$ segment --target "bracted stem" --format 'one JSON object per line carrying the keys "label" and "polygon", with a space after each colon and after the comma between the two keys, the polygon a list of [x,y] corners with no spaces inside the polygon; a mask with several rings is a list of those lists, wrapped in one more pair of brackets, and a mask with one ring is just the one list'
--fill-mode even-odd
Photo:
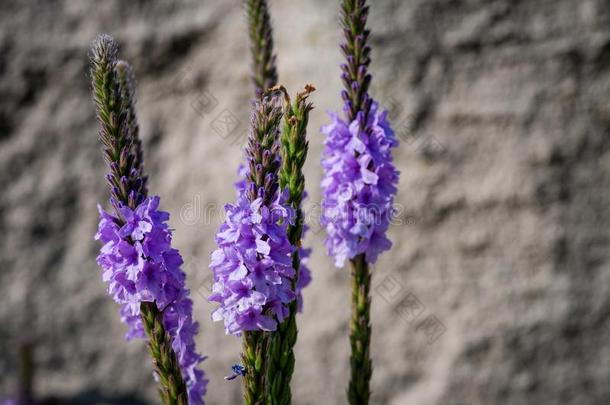
{"label": "bracted stem", "polygon": [[268,339],[263,331],[247,331],[243,333],[242,344],[242,360],[246,371],[243,378],[244,386],[244,400],[246,405],[261,405],[265,404],[265,392],[266,348]]}
{"label": "bracted stem", "polygon": [[360,254],[351,260],[352,299],[351,306],[350,335],[350,343],[351,347],[350,364],[351,368],[349,385],[347,393],[350,405],[367,405],[370,397],[370,381],[372,374],[372,363],[370,357],[371,327],[370,322],[370,311],[371,301],[370,294],[371,274],[364,254]]}
{"label": "bracted stem", "polygon": [[158,309],[155,303],[147,302],[142,302],[140,308],[144,329],[148,337],[148,346],[159,381],[159,394],[164,405],[188,405],[187,389],[183,379],[175,353],[172,348],[171,339],[164,327],[161,313]]}
{"label": "bracted stem", "polygon": [[[267,403],[271,405],[290,405],[292,400],[290,384],[294,370],[295,360],[293,349],[296,343],[298,334],[296,319],[296,313],[297,307],[295,299],[289,306],[290,313],[287,319],[280,323],[277,330],[270,339],[269,346],[269,356],[267,368],[268,370],[267,374],[268,378],[267,387]],[[298,270],[299,262],[298,253],[293,253],[293,264]]]}
{"label": "bracted stem", "polygon": [[[93,96],[96,106],[97,117],[100,124],[99,136],[103,146],[103,156],[111,171],[107,177],[114,207],[120,221],[124,220],[120,214],[119,206],[127,206],[133,209],[146,197],[146,192],[139,148],[139,140],[137,136],[133,89],[127,88],[130,80],[128,64],[121,62],[118,67],[118,45],[111,36],[101,34],[94,43],[91,52],[91,72]],[[172,342],[163,324],[162,316],[155,303],[143,302],[140,308],[143,325],[149,339],[149,349],[159,380],[159,391],[164,405],[187,405],[188,400],[186,388],[175,353],[172,348]]]}
{"label": "bracted stem", "polygon": [[[284,110],[284,127],[280,140],[282,159],[282,165],[279,172],[280,189],[288,188],[289,193],[287,203],[296,211],[296,217],[293,225],[289,225],[287,230],[289,242],[296,248],[292,256],[292,263],[296,274],[292,282],[292,290],[296,292],[300,267],[300,260],[298,248],[301,244],[301,240],[303,232],[303,214],[301,208],[304,191],[305,181],[302,169],[307,156],[308,146],[306,135],[309,113],[313,108],[312,104],[307,101],[308,95],[316,89],[312,85],[306,85],[304,92],[298,93],[294,104],[292,104],[285,88],[280,86],[275,89],[283,92],[285,101]],[[297,340],[298,332],[296,320],[297,305],[296,298],[289,306],[289,314],[286,320],[278,325],[277,331],[270,336],[267,382],[268,390],[267,397],[269,405],[290,405],[292,399],[290,386],[295,364],[294,347]]]}

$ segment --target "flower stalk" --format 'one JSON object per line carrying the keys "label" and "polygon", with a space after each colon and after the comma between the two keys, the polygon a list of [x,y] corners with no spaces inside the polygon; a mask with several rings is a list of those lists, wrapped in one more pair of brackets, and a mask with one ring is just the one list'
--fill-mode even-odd
{"label": "flower stalk", "polygon": [[[308,84],[303,91],[297,94],[295,102],[292,103],[285,88],[281,86],[272,89],[280,91],[284,94],[284,126],[280,139],[282,163],[279,173],[280,189],[288,189],[288,195],[287,203],[295,212],[295,222],[289,225],[287,232],[290,243],[296,248],[292,256],[292,263],[296,276],[292,283],[292,289],[299,295],[305,279],[301,277],[301,259],[303,255],[301,247],[301,241],[303,234],[303,216],[301,205],[305,191],[305,180],[302,170],[307,156],[308,146],[306,135],[309,113],[313,108],[313,104],[307,101],[309,94],[316,89]],[[279,324],[277,331],[270,335],[268,368],[267,372],[268,404],[275,405],[291,405],[292,398],[290,385],[295,365],[294,347],[296,343],[298,334],[296,315],[298,308],[298,304],[296,300],[289,304],[289,314],[286,320]]]}
{"label": "flower stalk", "polygon": [[[119,216],[121,204],[134,209],[145,197],[144,182],[140,180],[136,156],[133,152],[134,141],[134,132],[130,131],[130,124],[133,125],[133,111],[130,100],[121,96],[129,93],[128,86],[121,87],[119,77],[123,77],[123,84],[127,82],[126,70],[122,70],[124,74],[117,74],[118,45],[110,36],[100,35],[94,43],[91,54],[93,93],[100,129],[99,137],[103,145],[103,156],[111,171],[107,177],[110,187],[112,205]],[[149,351],[152,357],[156,372],[159,377],[159,393],[165,405],[186,405],[187,392],[175,354],[171,347],[171,340],[160,320],[160,314],[154,303],[147,302],[141,304],[142,318],[149,342]]]}
{"label": "flower stalk", "polygon": [[[356,120],[358,114],[363,115],[360,121],[361,129],[366,130],[365,126],[370,110],[372,100],[367,93],[372,76],[367,72],[370,61],[370,48],[367,43],[370,31],[365,28],[368,15],[368,7],[365,0],[343,0],[341,6],[341,19],[345,38],[345,42],[341,47],[343,54],[346,58],[346,62],[341,66],[343,83],[346,89],[342,94],[345,104],[344,108],[348,121]],[[361,253],[350,260],[351,268],[352,290],[350,332],[349,337],[351,350],[350,355],[350,379],[347,392],[348,400],[351,405],[359,405],[368,404],[370,396],[370,380],[372,376],[372,362],[370,356],[370,345],[372,332],[370,322],[370,286],[371,276],[365,253]]]}
{"label": "flower stalk", "polygon": [[378,105],[368,93],[372,77],[369,71],[371,47],[367,44],[370,32],[366,27],[369,9],[365,0],[342,0],[340,21],[345,41],[340,45],[345,61],[341,66],[341,77],[344,87],[342,93],[344,118],[331,114],[332,123],[323,127],[322,132],[327,136],[322,161],[325,177],[322,182],[323,194],[321,225],[326,228],[327,236],[325,243],[329,254],[335,258],[335,266],[341,267],[350,260],[352,286],[350,332],[350,379],[347,391],[348,400],[351,405],[368,404],[370,397],[370,383],[372,372],[370,353],[371,334],[370,315],[371,298],[370,293],[371,273],[368,264],[375,263],[380,253],[391,248],[391,243],[386,236],[399,174],[393,164],[391,149],[397,146],[397,140],[387,120],[387,112],[380,112]]}
{"label": "flower stalk", "polygon": [[248,405],[265,403],[268,337],[289,314],[288,305],[296,298],[291,286],[295,275],[291,259],[294,250],[288,239],[286,226],[294,221],[292,210],[285,204],[286,194],[279,193],[278,174],[280,167],[279,128],[283,112],[274,97],[264,96],[261,100],[254,102],[249,136],[245,152],[247,163],[244,180],[238,188],[238,203],[225,205],[226,218],[216,237],[218,247],[212,254],[211,268],[214,272],[214,282],[212,294],[208,299],[221,305],[212,314],[214,320],[223,320],[227,334],[242,335],[243,343],[242,359],[244,368],[244,399]]}
{"label": "flower stalk", "polygon": [[178,251],[170,247],[172,233],[166,224],[170,214],[158,210],[159,197],[148,197],[135,106],[135,93],[133,73],[126,62],[118,60],[118,45],[109,35],[101,35],[96,38],[91,51],[91,71],[93,95],[100,129],[99,133],[104,159],[109,169],[106,179],[109,186],[114,216],[100,209],[100,222],[96,238],[104,244],[97,259],[103,270],[102,277],[108,284],[108,292],[121,307],[121,317],[129,328],[126,339],[147,337],[149,352],[152,358],[159,385],[159,392],[163,405],[202,405],[207,383],[204,373],[197,367],[204,358],[195,351],[194,335],[198,332],[198,324],[192,320],[192,302],[184,283],[185,276],[180,267],[183,262]]}
{"label": "flower stalk", "polygon": [[[270,98],[265,98],[254,111],[252,121],[252,129],[246,150],[249,172],[249,187],[246,191],[251,202],[262,196],[262,204],[268,206],[277,198],[279,186],[277,176],[280,165],[278,140],[280,120],[282,115],[281,111]],[[262,331],[246,331],[243,338],[243,352],[242,357],[246,371],[244,378],[244,398],[247,405],[257,405],[264,404],[267,389],[266,382],[267,354],[269,334]]]}

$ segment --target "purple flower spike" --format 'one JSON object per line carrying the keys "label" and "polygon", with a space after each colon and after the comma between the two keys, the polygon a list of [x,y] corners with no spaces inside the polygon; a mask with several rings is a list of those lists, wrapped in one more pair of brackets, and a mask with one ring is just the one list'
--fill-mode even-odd
{"label": "purple flower spike", "polygon": [[340,65],[344,89],[341,94],[345,120],[331,113],[332,123],[323,127],[321,131],[326,135],[325,148],[321,161],[325,176],[322,182],[323,195],[321,225],[325,227],[327,235],[325,244],[337,267],[343,267],[346,260],[350,259],[352,282],[352,317],[350,323],[350,381],[347,392],[349,404],[365,404],[369,402],[372,365],[370,354],[371,328],[370,321],[370,287],[371,275],[368,263],[375,263],[380,253],[391,248],[391,243],[386,235],[392,213],[392,207],[399,174],[393,164],[391,149],[397,146],[397,141],[384,113],[379,112],[377,104],[368,93],[372,76],[367,70],[370,64],[371,47],[366,43],[370,33],[366,26],[369,9],[366,0],[341,0],[341,26],[345,40],[340,46],[347,62]]}
{"label": "purple flower spike", "polygon": [[127,62],[118,60],[118,46],[112,37],[102,34],[96,38],[91,50],[91,72],[93,95],[100,128],[99,134],[104,159],[110,171],[105,177],[111,193],[110,202],[115,214],[107,213],[99,207],[100,221],[96,238],[104,244],[96,261],[102,269],[102,280],[107,283],[108,294],[120,305],[121,320],[128,326],[127,339],[148,338],[151,355],[154,359],[156,378],[159,383],[159,392],[163,403],[183,403],[186,399],[192,405],[202,405],[207,383],[204,373],[197,367],[205,359],[195,351],[194,337],[199,326],[192,319],[192,303],[185,285],[185,276],[180,267],[183,262],[177,250],[171,248],[172,234],[166,223],[169,219],[169,214],[158,210],[159,197],[148,198],[147,179],[143,169],[143,154],[135,108],[135,79],[131,68]]}
{"label": "purple flower spike", "polygon": [[324,197],[322,209],[321,225],[326,228],[327,236],[325,243],[329,253],[333,256],[337,267],[343,267],[346,259],[351,259],[360,254],[366,254],[367,261],[374,263],[380,253],[391,248],[391,243],[385,235],[391,219],[393,200],[399,175],[392,162],[391,149],[397,146],[396,138],[386,119],[386,112],[379,113],[377,103],[373,102],[370,109],[367,122],[362,122],[364,114],[357,114],[356,119],[350,123],[331,113],[332,123],[323,127],[322,132],[327,136],[322,161],[325,177],[322,182]]}

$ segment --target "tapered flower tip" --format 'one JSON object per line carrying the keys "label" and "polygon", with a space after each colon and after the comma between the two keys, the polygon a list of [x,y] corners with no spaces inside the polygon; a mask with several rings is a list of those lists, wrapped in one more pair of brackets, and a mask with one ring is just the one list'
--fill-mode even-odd
{"label": "tapered flower tip", "polygon": [[134,76],[132,67],[129,63],[123,60],[118,60],[116,63],[115,68],[118,74],[121,76],[126,78],[128,82],[128,84],[132,85],[134,80]]}
{"label": "tapered flower tip", "polygon": [[116,68],[118,72],[123,73],[128,73],[132,71],[132,69],[130,65],[127,61],[123,60],[118,60],[116,64]]}
{"label": "tapered flower tip", "polygon": [[95,60],[107,60],[111,61],[117,59],[119,51],[118,43],[115,41],[113,37],[104,33],[97,36],[92,43],[91,48],[91,58]]}
{"label": "tapered flower tip", "polygon": [[115,65],[115,70],[118,75],[122,85],[127,85],[127,91],[132,99],[130,103],[135,104],[136,93],[136,89],[135,76],[132,68],[130,64],[123,60],[118,60]]}

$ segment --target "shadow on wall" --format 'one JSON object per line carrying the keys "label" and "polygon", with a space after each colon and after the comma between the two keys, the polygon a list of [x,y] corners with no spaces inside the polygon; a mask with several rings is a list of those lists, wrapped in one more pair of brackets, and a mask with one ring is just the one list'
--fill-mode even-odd
{"label": "shadow on wall", "polygon": [[64,397],[52,395],[38,399],[35,392],[35,366],[33,344],[27,340],[23,340],[17,344],[18,362],[18,378],[17,385],[13,398],[3,399],[0,398],[0,405],[151,405],[133,393],[126,393],[115,395],[108,395],[96,388],[91,388],[77,393],[73,395]]}
{"label": "shadow on wall", "polygon": [[110,396],[103,393],[97,389],[91,389],[82,392],[70,397],[60,397],[50,396],[32,404],[33,405],[150,405],[149,403],[135,396],[127,394],[124,395]]}

